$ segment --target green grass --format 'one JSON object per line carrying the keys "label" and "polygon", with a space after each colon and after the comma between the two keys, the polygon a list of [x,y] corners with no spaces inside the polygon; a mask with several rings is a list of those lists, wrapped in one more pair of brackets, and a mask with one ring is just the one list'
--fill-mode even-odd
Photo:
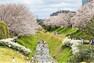
{"label": "green grass", "polygon": [[29,58],[33,57],[31,56],[34,55],[38,41],[37,37],[34,35],[30,35],[28,36],[24,36],[18,39],[17,40],[18,43],[28,48],[32,51],[29,56]]}
{"label": "green grass", "polygon": [[0,63],[12,63],[12,57],[14,57],[16,62],[14,63],[28,63],[30,61],[26,59],[28,57],[26,57],[20,53],[16,51],[6,47],[0,46]]}
{"label": "green grass", "polygon": [[60,62],[58,63],[66,63],[66,62],[69,58],[69,57],[71,54],[71,49],[68,47],[66,47],[62,46],[62,40],[65,38],[59,35],[55,35],[52,33],[45,33],[41,32],[36,35],[39,37],[41,38],[39,39],[44,39],[46,42],[47,40],[47,42],[49,46],[51,56],[53,57],[58,61]]}
{"label": "green grass", "polygon": [[77,31],[71,34],[72,35],[77,38],[81,38],[90,40],[91,38],[91,36],[87,34],[86,33],[79,30],[77,30]]}
{"label": "green grass", "polygon": [[[76,37],[78,38],[79,37],[84,37],[85,38],[90,36],[88,36],[84,33],[83,33],[76,28],[57,28],[57,29],[51,32],[49,32],[45,33],[41,31],[35,35],[24,36],[17,39],[17,42],[22,45],[28,48],[32,51],[29,56],[29,58],[33,57],[31,56],[34,55],[36,48],[36,47],[38,43],[38,38],[41,39],[43,39],[48,43],[50,51],[51,56],[56,59],[59,63],[66,63],[70,56],[71,54],[72,56],[71,49],[68,47],[62,46],[62,41],[66,36],[67,34],[71,34]],[[56,35],[55,36],[53,32],[56,31],[60,33],[61,34]],[[20,59],[19,55],[17,58]],[[9,55],[10,55],[13,53],[11,52]],[[24,60],[22,61],[26,61],[28,60]],[[4,48],[7,49],[9,48]],[[10,57],[12,57],[11,55]],[[16,56],[16,53],[15,54]]]}
{"label": "green grass", "polygon": [[75,28],[61,28],[55,31],[59,32],[61,34],[66,34],[64,35],[69,34],[70,34],[75,32],[79,29]]}
{"label": "green grass", "polygon": [[[70,34],[76,38],[81,38],[90,40],[91,38],[91,36],[87,34],[86,33],[79,30],[77,29],[79,28],[57,28],[55,31],[59,32],[58,33],[63,35],[64,36],[68,35],[69,34]],[[54,31],[53,30],[53,32],[54,32]]]}
{"label": "green grass", "polygon": [[[12,59],[12,57],[16,57],[14,58],[18,61],[15,63],[27,63],[29,61],[25,59],[27,58],[26,57],[20,53],[9,48],[4,48],[6,47],[2,48],[4,47],[0,47],[0,63],[11,63]],[[34,55],[38,41],[37,37],[34,35],[30,35],[28,36],[24,36],[17,39],[16,41],[20,44],[26,47],[27,48],[28,48],[32,51],[28,57],[29,57],[30,60],[33,54]],[[3,58],[2,59],[2,57],[3,57]]]}

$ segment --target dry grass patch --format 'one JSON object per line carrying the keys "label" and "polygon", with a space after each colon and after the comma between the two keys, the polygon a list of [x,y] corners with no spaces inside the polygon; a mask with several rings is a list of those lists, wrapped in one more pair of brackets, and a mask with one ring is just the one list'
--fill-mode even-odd
{"label": "dry grass patch", "polygon": [[4,47],[0,47],[0,63],[12,63],[12,57],[16,57],[15,58],[16,63],[29,63],[29,60],[26,58],[28,57],[26,57],[20,53],[9,48]]}

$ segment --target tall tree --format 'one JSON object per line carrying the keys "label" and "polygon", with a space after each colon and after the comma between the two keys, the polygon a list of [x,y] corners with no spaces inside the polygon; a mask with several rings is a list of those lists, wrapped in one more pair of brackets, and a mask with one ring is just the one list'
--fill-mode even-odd
{"label": "tall tree", "polygon": [[59,13],[58,15],[49,17],[49,18],[44,21],[44,23],[45,25],[58,26],[70,27],[71,26],[71,22],[70,19],[76,14],[70,11],[69,12],[63,13]]}
{"label": "tall tree", "polygon": [[82,30],[88,34],[93,38],[94,38],[94,17],[93,17],[90,21],[86,22],[86,25],[80,29]]}
{"label": "tall tree", "polygon": [[87,3],[78,10],[76,14],[71,20],[71,21],[73,25],[73,27],[77,27],[80,28],[86,25],[84,24],[91,19],[93,17],[94,13],[94,0],[92,0],[92,1]]}
{"label": "tall tree", "polygon": [[23,35],[34,34],[35,33],[37,28],[38,28],[38,24],[36,22],[36,18],[34,17],[30,11],[25,5],[21,4],[0,4],[0,20],[5,22],[9,27],[10,31],[13,31],[14,32],[18,35]]}

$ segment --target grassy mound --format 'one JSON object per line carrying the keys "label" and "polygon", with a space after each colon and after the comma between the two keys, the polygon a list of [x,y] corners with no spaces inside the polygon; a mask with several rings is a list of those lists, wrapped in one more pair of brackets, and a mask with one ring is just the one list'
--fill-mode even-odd
{"label": "grassy mound", "polygon": [[61,62],[65,63],[66,63],[66,62],[69,58],[69,57],[71,54],[71,49],[68,47],[66,47],[62,46],[62,41],[64,37],[63,37],[60,35],[55,35],[52,33],[45,33],[41,32],[36,35],[41,39],[44,39],[46,42],[47,40],[47,42],[49,46],[51,56],[57,60],[58,61],[60,62],[58,63],[63,63]]}
{"label": "grassy mound", "polygon": [[25,63],[29,62],[26,57],[18,52],[13,50],[9,48],[3,47],[0,46],[0,63],[12,63],[12,57],[14,57],[16,62],[14,63]]}
{"label": "grassy mound", "polygon": [[5,23],[0,21],[0,39],[7,38],[8,38],[9,34],[8,28],[6,24]]}
{"label": "grassy mound", "polygon": [[38,41],[37,37],[33,35],[28,35],[30,36],[24,36],[20,38],[17,39],[17,42],[22,45],[28,48],[32,51],[29,56],[31,59],[32,55],[34,55]]}

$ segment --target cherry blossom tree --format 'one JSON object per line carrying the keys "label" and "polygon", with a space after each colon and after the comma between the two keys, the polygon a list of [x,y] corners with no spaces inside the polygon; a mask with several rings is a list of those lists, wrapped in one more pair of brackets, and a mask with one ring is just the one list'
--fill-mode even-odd
{"label": "cherry blossom tree", "polygon": [[44,23],[45,25],[58,26],[70,27],[71,25],[71,20],[70,22],[71,16],[72,18],[75,14],[76,13],[68,12],[66,13],[60,13],[56,16],[51,16],[44,21]]}
{"label": "cherry blossom tree", "polygon": [[10,31],[14,32],[18,35],[23,35],[34,34],[37,30],[39,26],[36,21],[36,19],[32,14],[30,11],[25,5],[21,4],[13,4],[9,3],[11,4],[0,4],[0,20],[5,22],[9,27]]}
{"label": "cherry blossom tree", "polygon": [[94,0],[93,0],[89,2],[83,6],[78,10],[76,14],[71,20],[71,21],[73,25],[73,27],[77,27],[80,28],[86,25],[85,23],[91,19],[94,15]]}

